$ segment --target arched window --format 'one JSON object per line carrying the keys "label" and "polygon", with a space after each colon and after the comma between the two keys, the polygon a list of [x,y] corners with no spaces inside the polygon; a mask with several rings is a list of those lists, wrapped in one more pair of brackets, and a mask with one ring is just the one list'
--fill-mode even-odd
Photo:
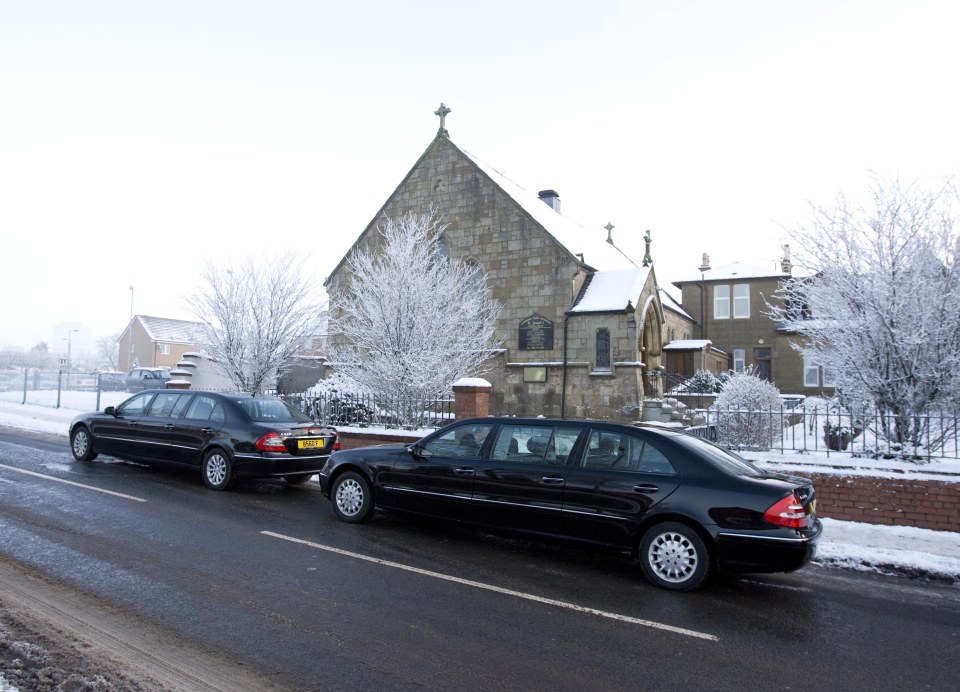
{"label": "arched window", "polygon": [[468,272],[468,282],[470,291],[475,294],[482,293],[486,290],[486,275],[481,265],[476,261],[471,258],[466,260],[466,264]]}
{"label": "arched window", "polygon": [[599,328],[596,334],[596,364],[595,369],[598,371],[611,371],[611,354],[610,333],[608,328]]}

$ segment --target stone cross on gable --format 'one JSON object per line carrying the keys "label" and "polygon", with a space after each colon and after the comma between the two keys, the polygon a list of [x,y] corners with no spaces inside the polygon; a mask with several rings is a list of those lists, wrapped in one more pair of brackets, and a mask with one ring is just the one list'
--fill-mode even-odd
{"label": "stone cross on gable", "polygon": [[649,228],[644,235],[646,249],[642,264],[645,267],[651,265],[653,262],[651,254],[651,245],[652,241],[651,234]]}
{"label": "stone cross on gable", "polygon": [[440,125],[439,132],[447,136],[448,133],[445,127],[445,119],[446,115],[450,113],[451,109],[441,102],[440,107],[433,114],[440,117]]}

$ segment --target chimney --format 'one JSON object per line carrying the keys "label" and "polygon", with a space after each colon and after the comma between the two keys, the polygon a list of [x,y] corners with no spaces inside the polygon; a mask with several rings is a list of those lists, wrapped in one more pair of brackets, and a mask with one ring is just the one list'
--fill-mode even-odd
{"label": "chimney", "polygon": [[782,272],[786,274],[792,274],[792,266],[791,253],[789,244],[783,244],[783,257],[781,263]]}
{"label": "chimney", "polygon": [[558,213],[560,213],[560,201],[558,193],[553,190],[543,190],[538,193],[540,199]]}
{"label": "chimney", "polygon": [[700,272],[703,273],[711,269],[709,256],[707,253],[703,253],[702,258],[702,263],[699,269]]}

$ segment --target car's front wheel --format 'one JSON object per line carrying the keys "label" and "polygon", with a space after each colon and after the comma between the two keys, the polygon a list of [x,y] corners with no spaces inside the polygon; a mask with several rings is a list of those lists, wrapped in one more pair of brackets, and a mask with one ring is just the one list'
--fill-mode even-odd
{"label": "car's front wheel", "polygon": [[365,477],[353,471],[348,471],[337,477],[332,486],[330,495],[335,515],[343,521],[350,523],[360,523],[369,519],[373,510],[373,503],[370,486]]}
{"label": "car's front wheel", "polygon": [[223,450],[215,449],[207,453],[204,458],[202,464],[202,473],[205,484],[210,488],[216,490],[224,490],[228,488],[232,481],[232,464],[227,454]]}
{"label": "car's front wheel", "polygon": [[92,438],[88,429],[82,425],[78,425],[71,434],[71,450],[75,459],[79,461],[89,461],[95,459],[97,454],[93,447]]}
{"label": "car's front wheel", "polygon": [[654,584],[663,588],[678,591],[688,591],[698,588],[706,579],[710,570],[710,558],[708,550],[704,542],[695,530],[682,523],[668,522],[652,526],[644,536],[640,548],[640,556],[641,566],[646,577]]}

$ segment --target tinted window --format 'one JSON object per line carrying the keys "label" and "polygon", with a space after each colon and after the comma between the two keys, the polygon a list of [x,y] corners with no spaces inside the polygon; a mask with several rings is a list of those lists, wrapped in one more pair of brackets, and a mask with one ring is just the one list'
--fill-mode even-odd
{"label": "tinted window", "polygon": [[161,417],[171,417],[173,410],[179,399],[183,398],[183,394],[179,392],[165,392],[157,395],[154,400],[150,408],[149,415]]}
{"label": "tinted window", "polygon": [[749,476],[761,476],[765,475],[748,461],[722,448],[695,436],[685,435],[674,438],[677,443],[692,450],[723,470],[736,475]]}
{"label": "tinted window", "polygon": [[638,471],[646,473],[675,473],[673,466],[662,452],[639,436],[624,432],[604,430],[592,430],[582,462],[583,467],[627,471]]}
{"label": "tinted window", "polygon": [[251,420],[259,422],[286,423],[303,423],[312,422],[309,417],[280,399],[251,398],[245,399],[236,399],[235,402]]}
{"label": "tinted window", "polygon": [[479,458],[484,441],[493,428],[493,424],[467,424],[448,429],[441,434],[428,440],[423,447],[423,451],[428,455],[470,459]]}
{"label": "tinted window", "polygon": [[556,464],[561,465],[565,463],[582,429],[578,426],[546,426],[505,424],[501,426],[498,436],[490,455],[490,460],[503,461]]}
{"label": "tinted window", "polygon": [[[215,409],[219,407],[218,403],[214,398],[207,396],[197,395],[187,409],[185,418],[192,420],[203,421],[210,420]],[[222,420],[222,409],[221,414],[220,420]]]}

